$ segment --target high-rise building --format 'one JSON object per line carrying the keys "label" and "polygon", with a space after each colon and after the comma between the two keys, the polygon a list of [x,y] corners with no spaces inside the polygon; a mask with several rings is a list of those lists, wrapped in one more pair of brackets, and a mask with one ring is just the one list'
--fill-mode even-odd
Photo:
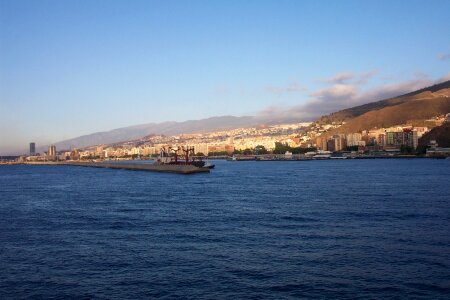
{"label": "high-rise building", "polygon": [[385,141],[387,146],[392,146],[399,147],[403,145],[409,146],[413,148],[416,148],[418,144],[418,139],[417,130],[405,129],[403,131],[397,132],[387,132],[386,135],[386,139]]}
{"label": "high-rise building", "polygon": [[49,160],[56,160],[56,146],[51,145],[53,146],[49,146],[47,156]]}
{"label": "high-rise building", "polygon": [[334,136],[328,139],[327,142],[327,149],[332,152],[339,151],[343,150],[345,147],[345,140],[343,136],[339,135],[334,135]]}
{"label": "high-rise building", "polygon": [[362,140],[362,135],[359,133],[351,133],[346,136],[346,140],[347,146],[358,146],[360,141]]}
{"label": "high-rise building", "polygon": [[316,145],[317,149],[322,150],[328,150],[328,138],[325,136],[321,136],[316,139]]}
{"label": "high-rise building", "polygon": [[29,144],[30,150],[30,156],[32,156],[36,155],[36,151],[35,144],[36,143],[32,142]]}
{"label": "high-rise building", "polygon": [[418,135],[416,130],[404,129],[403,132],[403,144],[412,147],[414,150],[418,145]]}
{"label": "high-rise building", "polygon": [[331,139],[327,140],[327,144],[326,149],[331,152],[333,152],[337,151],[335,145],[336,147],[335,142],[335,140],[333,138],[329,138]]}
{"label": "high-rise building", "polygon": [[386,135],[386,145],[389,146],[400,147],[403,143],[403,132],[387,132]]}

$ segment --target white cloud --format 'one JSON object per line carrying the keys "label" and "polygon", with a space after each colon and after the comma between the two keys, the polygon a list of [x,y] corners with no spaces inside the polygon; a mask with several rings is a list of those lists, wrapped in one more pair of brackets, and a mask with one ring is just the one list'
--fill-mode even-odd
{"label": "white cloud", "polygon": [[364,102],[366,103],[374,101],[381,100],[388,98],[397,96],[420,89],[431,85],[436,83],[426,77],[421,78],[417,78],[397,83],[389,84],[385,84],[362,93],[358,97],[358,101],[363,103]]}
{"label": "white cloud", "polygon": [[330,84],[349,84],[351,83],[359,85],[363,85],[365,84],[379,72],[376,70],[368,70],[370,71],[359,73],[358,73],[347,71],[338,73],[333,76],[329,78],[321,79],[318,81],[323,82]]}
{"label": "white cloud", "polygon": [[355,77],[355,74],[352,72],[340,72],[342,73],[338,73],[332,77],[327,79],[323,79],[322,81],[332,83],[341,84],[347,82]]}
{"label": "white cloud", "polygon": [[311,94],[311,96],[326,101],[330,100],[334,101],[339,100],[344,100],[349,98],[353,98],[357,93],[357,87],[353,85],[347,84],[336,84],[332,86],[331,87],[320,90]]}

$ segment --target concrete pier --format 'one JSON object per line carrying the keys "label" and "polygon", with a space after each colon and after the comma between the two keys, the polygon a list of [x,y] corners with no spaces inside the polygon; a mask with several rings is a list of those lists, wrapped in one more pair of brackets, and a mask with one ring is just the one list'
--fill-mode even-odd
{"label": "concrete pier", "polygon": [[88,167],[103,168],[120,169],[142,171],[164,172],[184,174],[207,173],[211,171],[207,168],[202,168],[196,167],[192,165],[156,164],[123,163],[118,163],[100,162],[102,163],[94,162],[69,162],[60,164],[67,165]]}
{"label": "concrete pier", "polygon": [[177,165],[173,164],[162,164],[152,163],[154,164],[134,163],[120,162],[116,163],[112,162],[35,162],[31,163],[24,163],[31,165],[49,165],[72,166],[80,166],[85,167],[104,168],[119,169],[141,171],[163,172],[170,173],[186,174],[205,173],[209,173],[211,169],[202,167],[201,168],[191,165],[185,165],[181,164]]}

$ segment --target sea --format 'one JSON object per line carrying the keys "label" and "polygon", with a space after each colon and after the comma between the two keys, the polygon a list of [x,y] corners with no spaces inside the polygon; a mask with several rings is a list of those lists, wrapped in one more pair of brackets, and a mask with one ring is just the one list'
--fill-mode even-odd
{"label": "sea", "polygon": [[319,160],[318,161],[214,161],[216,167],[208,174],[185,175],[67,166],[24,165],[0,166],[0,299],[331,299],[450,299],[450,160],[416,159]]}

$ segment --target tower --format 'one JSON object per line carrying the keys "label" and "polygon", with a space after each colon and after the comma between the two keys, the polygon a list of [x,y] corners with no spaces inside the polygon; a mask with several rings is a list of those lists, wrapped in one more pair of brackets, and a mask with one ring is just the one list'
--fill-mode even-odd
{"label": "tower", "polygon": [[53,146],[49,146],[47,155],[49,160],[56,160],[56,147],[52,145]]}
{"label": "tower", "polygon": [[35,144],[34,142],[31,142],[29,145],[30,156],[32,156],[36,155]]}

